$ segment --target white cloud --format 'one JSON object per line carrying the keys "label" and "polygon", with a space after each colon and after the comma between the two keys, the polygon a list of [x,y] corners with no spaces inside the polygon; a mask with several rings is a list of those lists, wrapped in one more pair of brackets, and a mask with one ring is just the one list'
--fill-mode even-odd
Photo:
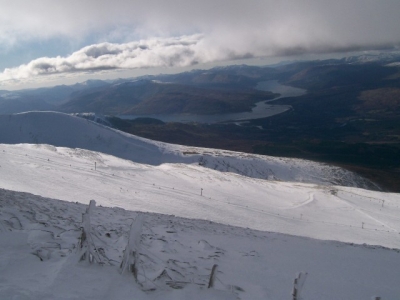
{"label": "white cloud", "polygon": [[[43,57],[35,59],[19,66],[9,66],[0,76],[2,80],[13,78],[16,79],[48,74],[67,74],[98,70],[144,68],[167,66],[186,66],[194,64],[246,57],[258,57],[304,53],[316,53],[384,48],[389,48],[400,44],[400,0],[376,0],[280,0],[254,0],[250,1],[234,0],[205,0],[201,1],[185,0],[149,0],[145,1],[133,0],[72,0],[66,1],[40,0],[34,1],[12,0],[0,0],[0,53],[6,49],[9,53],[13,45],[23,42],[28,46],[30,40],[43,42]],[[74,52],[68,56],[46,57],[46,41],[61,38],[67,39],[78,45],[90,45]]]}
{"label": "white cloud", "polygon": [[1,80],[22,79],[40,75],[46,75],[67,73],[82,72],[117,69],[128,69],[158,67],[181,67],[214,60],[202,47],[203,35],[193,35],[191,36],[184,36],[177,38],[166,38],[142,40],[137,42],[124,43],[120,44],[104,43],[96,44],[85,47],[77,51],[66,57],[44,57],[36,59],[26,64],[13,68],[6,68],[0,76]]}

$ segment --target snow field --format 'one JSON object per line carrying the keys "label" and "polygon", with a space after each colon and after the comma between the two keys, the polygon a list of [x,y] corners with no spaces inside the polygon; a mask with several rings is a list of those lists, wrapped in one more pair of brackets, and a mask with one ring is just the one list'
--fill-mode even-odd
{"label": "snow field", "polygon": [[24,145],[1,145],[0,150],[1,165],[0,172],[2,177],[0,188],[26,192],[62,200],[88,203],[90,199],[95,199],[98,204],[111,207],[116,206],[131,210],[169,214],[183,217],[209,220],[225,224],[261,230],[278,232],[327,240],[335,240],[361,244],[380,245],[392,248],[400,248],[400,195],[368,191],[360,189],[335,186],[321,186],[299,183],[268,181],[205,169],[195,164],[165,164],[158,166],[140,164],[103,154],[80,149],[72,149],[41,145]]}
{"label": "snow field", "polygon": [[[396,299],[400,292],[398,283],[400,265],[399,252],[381,247],[352,245],[339,242],[317,240],[275,233],[264,232],[218,224],[202,220],[185,219],[166,215],[145,213],[141,241],[139,276],[140,285],[136,284],[132,275],[120,275],[119,267],[128,239],[130,225],[137,217],[139,213],[117,208],[95,207],[91,216],[91,224],[93,240],[103,261],[103,265],[81,263],[76,255],[82,223],[82,216],[88,205],[50,199],[19,192],[0,190],[0,245],[2,250],[0,254],[0,298],[5,299],[29,299],[33,300],[76,299],[169,299],[289,299],[296,273],[305,270],[308,274],[302,293],[303,298],[312,300],[323,299],[369,299],[374,295],[379,295],[384,299]],[[211,269],[214,264],[218,265],[214,289],[206,289]]]}
{"label": "snow field", "polygon": [[230,172],[254,178],[313,183],[327,185],[332,184],[359,187],[373,187],[372,183],[357,175],[343,169],[305,160],[272,157],[213,149],[190,147],[157,142],[131,135],[75,116],[52,112],[30,112],[12,115],[0,115],[0,128],[5,128],[0,133],[0,143],[9,144],[27,143],[34,144],[47,144],[60,147],[77,148],[99,152],[140,163],[154,165],[160,165],[164,163],[182,163],[187,164],[194,163],[199,164],[206,168],[210,168],[224,172]]}

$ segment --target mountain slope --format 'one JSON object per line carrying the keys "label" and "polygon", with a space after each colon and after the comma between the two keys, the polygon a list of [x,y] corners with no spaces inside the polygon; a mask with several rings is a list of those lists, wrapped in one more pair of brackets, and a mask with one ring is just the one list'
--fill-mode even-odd
{"label": "mountain slope", "polygon": [[247,89],[240,91],[228,91],[212,89],[206,89],[193,86],[174,83],[165,83],[144,79],[141,80],[127,81],[103,87],[85,90],[71,95],[69,101],[61,105],[58,109],[59,111],[75,113],[78,112],[91,112],[114,115],[169,114],[177,114],[181,113],[196,114],[211,114],[250,111],[253,105],[257,102],[274,98],[277,95],[270,92],[251,90]]}
{"label": "mountain slope", "polygon": [[208,169],[196,164],[164,164],[157,166],[140,164],[96,152],[79,149],[61,148],[48,145],[4,145],[0,146],[1,176],[0,188],[27,192],[57,199],[86,203],[93,198],[102,206],[115,206],[138,211],[163,213],[198,219],[204,219],[230,225],[253,228],[259,230],[278,232],[321,239],[377,245],[400,248],[399,232],[400,228],[400,201],[399,194],[390,194],[345,187],[316,185],[262,180]]}
{"label": "mountain slope", "polygon": [[[308,300],[367,299],[378,295],[385,299],[395,299],[400,293],[398,283],[400,238],[400,195],[370,191],[353,187],[331,186],[329,182],[350,173],[308,161],[251,156],[241,153],[179,146],[155,142],[122,133],[81,118],[55,113],[28,113],[0,117],[0,168],[0,298],[30,300],[106,300],[110,299],[169,300],[183,299],[236,300],[289,299],[296,273],[301,271],[309,273],[301,296]],[[137,243],[137,282],[130,273],[121,274],[120,265],[128,240],[130,227],[133,222],[135,231],[143,223]],[[89,228],[89,239],[98,263],[81,262],[82,227]],[[89,226],[83,215],[91,198],[99,205],[91,209]],[[213,289],[207,289],[213,265],[217,265]],[[264,180],[266,175],[277,177],[294,182]],[[76,145],[72,148],[54,146],[50,144]],[[89,151],[85,147],[104,152]],[[295,181],[312,181],[308,184]]]}
{"label": "mountain slope", "polygon": [[367,188],[373,186],[372,183],[355,174],[343,169],[309,161],[297,159],[288,159],[247,154],[229,151],[189,147],[156,142],[121,132],[74,116],[52,112],[31,112],[13,115],[0,115],[0,126],[6,130],[0,131],[0,143],[11,144],[21,143],[48,144],[61,147],[78,148],[101,152],[140,163],[159,165],[163,163],[196,163],[208,168],[226,172],[226,171],[257,178],[325,184],[334,184]]}

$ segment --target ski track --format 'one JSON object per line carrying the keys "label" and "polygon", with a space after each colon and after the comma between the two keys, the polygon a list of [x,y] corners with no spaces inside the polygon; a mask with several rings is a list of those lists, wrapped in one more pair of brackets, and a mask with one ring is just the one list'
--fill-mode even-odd
{"label": "ski track", "polygon": [[[373,216],[364,209],[356,206],[351,200],[340,198],[340,200],[344,202],[351,207],[356,211],[362,215],[363,215],[377,223],[385,227],[386,227],[396,233],[400,233],[399,230],[399,229],[394,228],[387,224],[383,221]],[[366,198],[372,199],[376,201],[380,202],[383,201],[372,197],[368,197]],[[352,193],[352,194],[357,196],[359,197],[361,196],[354,193]]]}

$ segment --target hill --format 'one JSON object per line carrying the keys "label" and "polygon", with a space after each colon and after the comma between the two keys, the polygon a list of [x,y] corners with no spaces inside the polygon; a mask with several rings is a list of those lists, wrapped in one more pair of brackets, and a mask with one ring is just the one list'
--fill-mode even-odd
{"label": "hill", "polygon": [[[197,164],[177,163],[165,163],[158,165],[147,165],[88,150],[29,144],[13,145],[1,144],[0,154],[2,158],[1,171],[4,175],[0,187],[58,199],[87,203],[91,199],[95,199],[100,205],[121,207],[126,209],[162,213],[198,219],[205,219],[225,224],[323,239],[372,244],[399,248],[397,221],[397,213],[400,206],[398,202],[399,194],[388,194],[355,188],[260,179],[205,168]],[[315,175],[315,183],[320,179]],[[364,222],[366,229],[361,228]],[[293,172],[297,171],[294,165]]]}
{"label": "hill", "polygon": [[367,180],[353,173],[343,169],[309,161],[296,159],[287,159],[247,154],[236,152],[181,146],[153,141],[135,136],[77,117],[61,113],[47,112],[32,112],[14,115],[0,115],[0,126],[8,129],[0,132],[0,143],[11,144],[23,143],[48,144],[61,147],[80,148],[109,154],[136,162],[157,165],[164,163],[195,163],[205,167],[226,172],[231,172],[256,178],[315,183],[322,184],[335,184],[349,186],[372,188],[377,186]]}
{"label": "hill", "polygon": [[58,111],[69,112],[90,112],[113,115],[132,115],[155,114],[197,114],[204,115],[211,114],[250,111],[252,106],[257,102],[274,98],[276,95],[270,92],[252,91],[227,91],[202,88],[173,83],[164,83],[156,81],[141,79],[143,80],[127,81],[102,88],[94,90],[90,89],[71,95],[69,101],[58,107]]}

